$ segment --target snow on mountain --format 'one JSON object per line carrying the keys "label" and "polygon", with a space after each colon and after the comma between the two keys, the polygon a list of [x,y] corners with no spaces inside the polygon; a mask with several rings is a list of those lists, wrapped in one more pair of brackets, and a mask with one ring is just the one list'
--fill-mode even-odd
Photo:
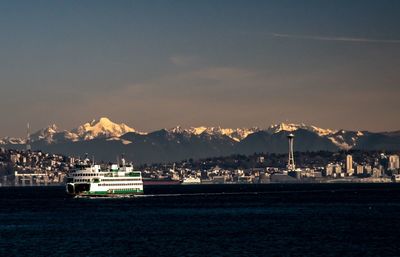
{"label": "snow on mountain", "polygon": [[317,134],[321,137],[325,137],[341,149],[348,150],[352,148],[356,145],[357,140],[365,134],[360,131],[351,131],[339,130],[325,129],[310,125],[301,124],[297,124],[289,123],[290,124],[281,123],[279,124],[270,126],[267,130],[270,134],[274,134],[283,131],[292,132],[301,129],[307,130],[313,132]]}
{"label": "snow on mountain", "polygon": [[77,135],[79,139],[87,140],[91,140],[95,138],[102,137],[119,137],[129,132],[136,132],[136,130],[130,127],[123,123],[119,124],[113,122],[105,117],[103,117],[98,120],[94,120],[90,123],[86,123],[71,131],[73,133]]}
{"label": "snow on mountain", "polygon": [[0,139],[0,145],[4,145],[9,144],[14,145],[25,144],[26,142],[26,140],[22,138],[9,137],[5,137]]}
{"label": "snow on mountain", "polygon": [[252,127],[254,128],[245,128],[227,129],[222,129],[220,130],[221,134],[225,135],[229,137],[238,142],[243,140],[244,139],[249,135],[255,133],[255,132],[260,131],[260,129],[256,127]]}
{"label": "snow on mountain", "polygon": [[197,136],[203,134],[207,134],[211,136],[227,136],[234,140],[238,142],[242,140],[248,136],[249,135],[260,130],[257,128],[241,128],[233,129],[229,128],[213,127],[207,127],[203,126],[197,127],[191,127],[187,129],[182,128],[181,126],[178,126],[171,129],[167,130],[167,132],[180,134],[195,135]]}
{"label": "snow on mountain", "polygon": [[31,141],[34,141],[45,140],[49,143],[53,142],[53,138],[56,133],[59,133],[59,129],[58,129],[57,125],[53,124],[49,126],[38,131],[30,136]]}
{"label": "snow on mountain", "polygon": [[324,136],[331,135],[337,132],[337,131],[329,129],[325,129],[314,126],[309,126],[302,123],[303,124],[299,124],[289,123],[287,124],[283,123],[282,123],[270,126],[267,130],[270,134],[273,134],[278,133],[282,131],[292,132],[298,130],[298,129],[302,129],[314,132],[320,136]]}
{"label": "snow on mountain", "polygon": [[349,131],[341,130],[339,131],[338,131],[334,134],[327,137],[329,139],[336,145],[341,149],[346,150],[348,150],[354,148],[360,138],[365,136],[364,132],[358,131]]}
{"label": "snow on mountain", "polygon": [[290,123],[290,124],[281,123],[279,124],[271,125],[266,131],[270,133],[270,134],[274,134],[278,133],[282,131],[292,132],[298,130],[298,129],[303,127],[304,124],[298,125],[300,124],[294,124]]}
{"label": "snow on mountain", "polygon": [[113,137],[105,139],[108,141],[120,141],[122,144],[127,145],[132,143],[132,141],[127,140],[117,137]]}
{"label": "snow on mountain", "polygon": [[[134,132],[142,135],[147,133],[139,132],[123,123],[119,124],[113,122],[107,118],[103,117],[89,123],[85,123],[77,128],[70,131],[65,130],[61,131],[57,125],[53,124],[34,133],[30,137],[31,142],[44,141],[50,144],[53,143],[58,143],[66,141],[70,141],[74,142],[84,140],[91,140],[97,138],[118,138],[125,134],[129,132]],[[15,145],[22,144],[26,144],[26,138],[17,138],[5,137],[0,139],[0,145],[15,144]],[[123,144],[127,144],[130,142],[124,141]]]}
{"label": "snow on mountain", "polygon": [[164,129],[168,132],[174,134],[180,134],[189,133],[189,131],[188,131],[180,126],[180,125],[177,126],[170,129]]}

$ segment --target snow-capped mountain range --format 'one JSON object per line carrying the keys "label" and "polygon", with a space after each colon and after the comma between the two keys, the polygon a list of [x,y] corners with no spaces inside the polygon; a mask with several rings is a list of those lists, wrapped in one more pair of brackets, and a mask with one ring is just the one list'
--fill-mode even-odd
{"label": "snow-capped mountain range", "polygon": [[[95,154],[106,161],[108,157],[113,160],[116,155],[123,153],[139,162],[170,161],[192,158],[208,157],[226,155],[235,153],[248,154],[256,152],[275,152],[279,153],[287,151],[287,141],[286,136],[289,132],[295,134],[295,151],[310,151],[327,150],[331,151],[355,149],[376,150],[400,150],[400,132],[393,132],[375,133],[364,131],[352,131],[325,129],[314,126],[302,124],[282,123],[270,126],[266,129],[254,128],[238,128],[204,127],[206,126],[183,128],[179,126],[169,129],[163,129],[151,132],[141,132],[123,123],[118,124],[103,116],[69,131],[59,129],[57,125],[53,124],[32,134],[29,139],[33,149],[37,149],[71,155],[78,155],[86,152]],[[26,138],[15,138],[5,137],[0,140],[0,146],[11,148],[23,148],[26,143]]]}
{"label": "snow-capped mountain range", "polygon": [[241,141],[249,135],[255,132],[259,131],[261,130],[255,127],[253,128],[238,128],[234,129],[230,128],[212,127],[207,127],[203,126],[197,127],[191,127],[186,129],[181,127],[182,126],[178,126],[171,129],[166,129],[167,131],[171,133],[182,134],[195,135],[197,136],[203,134],[207,134],[211,136],[226,136],[232,139],[237,142]]}
{"label": "snow-capped mountain range", "polygon": [[[80,126],[70,131],[66,130],[60,130],[56,124],[52,124],[47,127],[40,130],[31,135],[30,138],[31,142],[43,140],[49,143],[53,143],[58,139],[69,140],[74,142],[79,141],[86,141],[101,138],[118,138],[127,133],[131,132],[143,135],[149,134],[150,133],[137,131],[136,129],[130,127],[124,123],[118,124],[113,122],[108,118],[102,117],[99,119],[95,119]],[[235,141],[239,142],[251,134],[261,130],[257,128],[239,128],[235,129],[216,127],[208,127],[202,126],[198,127],[182,128],[181,126],[177,126],[169,129],[163,129],[170,133],[177,134],[198,135],[203,134],[207,134],[211,136],[227,136]],[[20,144],[24,144],[27,138],[14,138],[6,137],[0,140],[0,143]]]}
{"label": "snow-capped mountain range", "polygon": [[[292,132],[296,131],[300,129],[309,131],[314,133],[321,137],[325,137],[330,140],[333,144],[337,145],[340,149],[347,150],[351,149],[351,148],[355,147],[358,138],[363,136],[365,134],[360,131],[351,131],[339,130],[325,129],[310,125],[301,124],[296,124],[288,123],[290,124],[280,123],[282,124],[273,125],[268,128],[267,131],[272,134],[278,133],[282,131],[285,132]],[[350,138],[344,139],[350,135],[351,134]]]}

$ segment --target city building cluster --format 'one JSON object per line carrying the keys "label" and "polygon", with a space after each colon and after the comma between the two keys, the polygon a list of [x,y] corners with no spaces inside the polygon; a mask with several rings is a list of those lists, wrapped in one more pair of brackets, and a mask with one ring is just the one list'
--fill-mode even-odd
{"label": "city building cluster", "polygon": [[346,159],[344,164],[340,163],[331,163],[326,166],[325,171],[325,175],[330,177],[339,178],[350,177],[354,177],[354,176],[363,178],[368,177],[378,178],[385,177],[397,177],[394,175],[398,175],[399,171],[399,155],[394,154],[388,156],[382,153],[379,159],[378,158],[372,163],[363,162],[359,163],[353,161],[353,155],[347,155]]}
{"label": "city building cluster", "polygon": [[44,153],[40,151],[36,151],[26,150],[27,151],[9,150],[0,147],[0,186],[39,185],[58,185],[64,183],[64,178],[69,170],[74,167],[74,158],[71,158],[56,154]]}
{"label": "city building cluster", "polygon": [[288,154],[277,155],[275,154],[256,154],[252,156],[243,156],[239,155],[228,157],[214,158],[197,161],[190,160],[168,166],[156,165],[144,168],[144,176],[149,178],[163,180],[179,180],[185,183],[267,183],[282,182],[287,183],[294,182],[312,182],[316,183],[329,182],[400,182],[399,161],[399,154],[393,154],[388,155],[384,153],[359,151],[352,151],[357,158],[357,163],[353,159],[353,155],[344,151],[336,153],[327,152],[311,153],[295,153],[299,155],[299,162],[295,163],[294,140],[294,135],[290,133],[287,137],[289,142]]}
{"label": "city building cluster", "polygon": [[[268,156],[260,155],[255,155],[250,157],[238,156],[231,157],[237,163],[243,162],[243,158],[254,165],[248,166],[239,164],[235,167],[227,167],[226,162],[231,162],[230,158],[222,158],[222,160],[208,159],[194,162],[186,161],[167,165],[163,164],[148,166],[143,168],[143,176],[149,179],[171,181],[181,181],[185,183],[219,184],[224,183],[263,183],[286,182],[376,182],[399,182],[400,165],[399,164],[399,155],[395,154],[390,155],[380,154],[378,158],[375,153],[370,153],[369,157],[360,162],[355,162],[350,154],[345,155],[343,160],[337,159],[331,163],[328,158],[325,161],[327,165],[316,165],[311,162],[309,164],[303,163],[296,168],[291,160],[290,165],[278,167],[268,166]],[[317,155],[313,158],[318,158],[321,156]]]}

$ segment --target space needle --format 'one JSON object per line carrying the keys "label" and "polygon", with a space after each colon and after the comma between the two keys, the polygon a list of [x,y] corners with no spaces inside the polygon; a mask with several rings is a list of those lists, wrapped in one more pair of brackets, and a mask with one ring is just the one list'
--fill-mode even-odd
{"label": "space needle", "polygon": [[288,162],[287,167],[288,171],[294,171],[295,169],[294,152],[293,148],[294,136],[295,138],[294,134],[291,133],[287,136],[289,144],[289,149]]}

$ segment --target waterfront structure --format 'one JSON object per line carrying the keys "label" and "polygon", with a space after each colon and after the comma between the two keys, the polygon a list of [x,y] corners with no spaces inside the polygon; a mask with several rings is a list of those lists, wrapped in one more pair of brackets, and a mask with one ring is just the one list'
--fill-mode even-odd
{"label": "waterfront structure", "polygon": [[397,155],[390,155],[389,158],[388,166],[388,170],[395,170],[400,168],[399,156]]}
{"label": "waterfront structure", "polygon": [[288,171],[291,171],[295,170],[294,150],[293,147],[294,138],[294,134],[291,133],[287,136],[289,144],[289,149],[288,162],[287,167]]}
{"label": "waterfront structure", "polygon": [[197,177],[193,176],[187,176],[189,177],[185,177],[182,182],[182,184],[199,184],[201,183],[201,179]]}
{"label": "waterfront structure", "polygon": [[14,179],[15,186],[20,186],[20,185],[24,186],[28,184],[29,185],[31,186],[36,185],[47,185],[49,181],[49,177],[48,174],[44,173],[20,173],[17,171],[16,170],[14,175],[15,177],[15,181]]}

